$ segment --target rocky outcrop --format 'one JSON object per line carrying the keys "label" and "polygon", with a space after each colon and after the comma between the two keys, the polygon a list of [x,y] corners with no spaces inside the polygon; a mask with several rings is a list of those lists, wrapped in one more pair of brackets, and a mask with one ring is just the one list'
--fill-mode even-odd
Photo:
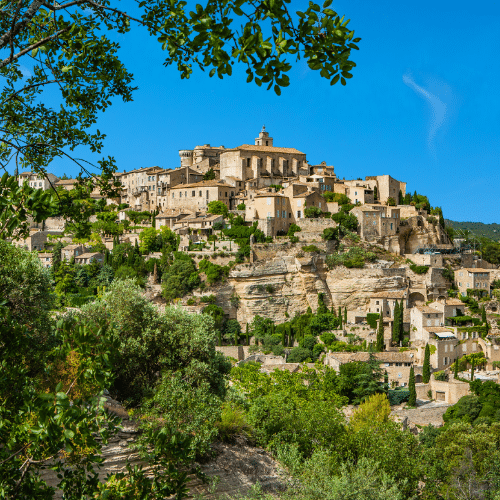
{"label": "rocky outcrop", "polygon": [[399,229],[399,238],[401,254],[409,254],[413,253],[420,247],[434,245],[449,244],[450,242],[447,235],[439,224],[435,224],[429,223],[423,216],[415,216],[403,221]]}

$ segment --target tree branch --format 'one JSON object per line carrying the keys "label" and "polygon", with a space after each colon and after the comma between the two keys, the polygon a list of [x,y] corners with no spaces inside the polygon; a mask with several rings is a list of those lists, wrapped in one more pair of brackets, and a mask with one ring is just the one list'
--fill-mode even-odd
{"label": "tree branch", "polygon": [[23,16],[23,20],[18,23],[10,30],[2,36],[0,38],[0,50],[29,23],[43,3],[41,0],[35,0],[30,6],[27,10],[25,15]]}
{"label": "tree branch", "polygon": [[2,102],[1,105],[5,104],[7,102],[12,99],[17,95],[31,88],[33,88],[53,83],[57,83],[60,81],[56,80],[52,80],[44,82],[43,82],[36,84],[29,85],[22,88],[11,95]]}
{"label": "tree branch", "polygon": [[24,49],[12,57],[9,57],[0,62],[0,68],[1,68],[14,61],[21,57],[30,51],[43,45],[47,42],[56,38],[61,34],[70,30],[72,28],[67,26],[67,28],[60,30],[53,35],[45,38],[35,43]]}

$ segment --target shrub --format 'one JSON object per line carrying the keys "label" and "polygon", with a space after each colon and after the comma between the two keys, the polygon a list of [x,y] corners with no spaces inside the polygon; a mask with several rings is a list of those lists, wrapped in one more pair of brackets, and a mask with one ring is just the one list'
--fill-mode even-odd
{"label": "shrub", "polygon": [[409,398],[410,392],[410,391],[406,389],[404,390],[389,390],[388,393],[388,397],[390,405],[398,405],[404,402],[407,402]]}
{"label": "shrub", "polygon": [[228,214],[228,209],[225,203],[221,201],[216,201],[216,200],[208,203],[207,212],[212,214],[223,215],[224,218],[227,218]]}
{"label": "shrub", "polygon": [[410,268],[414,273],[419,274],[424,274],[428,272],[429,266],[421,266],[413,264],[409,266],[411,267]]}
{"label": "shrub", "polygon": [[378,313],[368,313],[367,316],[367,322],[371,328],[375,329],[376,327],[377,329],[377,322],[380,316]]}
{"label": "shrub", "polygon": [[294,347],[291,351],[287,359],[287,362],[292,363],[300,363],[305,361],[309,359],[312,361],[313,357],[313,354],[311,350],[305,348],[298,346],[300,347]]}
{"label": "shrub", "polygon": [[322,213],[321,209],[320,209],[317,207],[309,207],[304,210],[304,214],[306,218],[318,218]]}
{"label": "shrub", "polygon": [[332,332],[324,332],[320,337],[321,341],[326,345],[329,346],[331,345],[337,340],[335,336]]}
{"label": "shrub", "polygon": [[189,306],[196,305],[196,300],[193,298],[189,298],[186,303]]}
{"label": "shrub", "polygon": [[214,304],[216,301],[216,296],[213,294],[211,294],[209,295],[201,296],[200,301],[204,303]]}
{"label": "shrub", "polygon": [[287,236],[292,237],[296,232],[300,232],[301,230],[301,228],[297,225],[294,223],[292,223],[289,228],[287,234]]}
{"label": "shrub", "polygon": [[326,228],[324,229],[322,234],[322,238],[327,241],[338,240],[339,238],[339,232],[337,228],[329,227],[331,228]]}
{"label": "shrub", "polygon": [[313,245],[306,245],[308,246],[303,246],[302,249],[303,251],[313,253],[320,253],[321,251],[317,246]]}
{"label": "shrub", "polygon": [[223,403],[220,419],[216,424],[216,427],[218,431],[219,438],[224,442],[230,443],[234,442],[236,438],[243,438],[247,439],[251,438],[252,432],[252,428],[247,421],[245,412],[241,407],[227,403]]}
{"label": "shrub", "polygon": [[237,205],[237,210],[242,211],[246,209],[246,205],[243,203],[241,203]]}
{"label": "shrub", "polygon": [[267,286],[266,284],[266,288],[265,286],[267,292],[271,294],[273,294],[275,290],[274,291],[274,287],[270,284],[268,284]]}

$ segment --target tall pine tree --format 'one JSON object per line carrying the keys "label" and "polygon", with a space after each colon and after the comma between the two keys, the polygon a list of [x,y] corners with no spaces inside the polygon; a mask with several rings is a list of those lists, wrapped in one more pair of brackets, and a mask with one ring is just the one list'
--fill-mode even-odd
{"label": "tall pine tree", "polygon": [[339,329],[343,329],[342,316],[341,307],[339,306],[338,316],[339,322]]}
{"label": "tall pine tree", "polygon": [[458,380],[459,374],[459,361],[458,357],[455,361],[454,370],[454,376],[455,380]]}
{"label": "tall pine tree", "polygon": [[[397,345],[399,341],[399,305],[396,299],[394,307],[394,315],[392,329],[392,339],[394,344]],[[381,314],[383,315],[383,309]]]}
{"label": "tall pine tree", "polygon": [[430,371],[430,348],[428,344],[426,344],[424,356],[423,369],[423,383],[429,383],[431,374]]}
{"label": "tall pine tree", "polygon": [[481,310],[482,321],[484,325],[485,324],[487,323],[487,319],[486,314],[485,307],[484,304]]}
{"label": "tall pine tree", "polygon": [[250,344],[249,328],[249,324],[247,322],[246,327],[246,345],[249,346]]}
{"label": "tall pine tree", "polygon": [[416,398],[415,377],[413,365],[410,370],[409,383],[409,395],[408,406],[413,407],[417,406],[416,405]]}
{"label": "tall pine tree", "polygon": [[[347,308],[345,305],[344,310],[344,323],[346,326],[347,322]],[[484,307],[483,308],[484,310]]]}
{"label": "tall pine tree", "polygon": [[381,315],[377,332],[376,349],[378,352],[382,352],[384,349],[384,332],[383,319],[383,315]]}

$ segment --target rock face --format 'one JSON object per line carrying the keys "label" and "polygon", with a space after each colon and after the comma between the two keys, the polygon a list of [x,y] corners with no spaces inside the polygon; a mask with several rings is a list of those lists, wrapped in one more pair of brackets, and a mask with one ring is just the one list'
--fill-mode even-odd
{"label": "rock face", "polygon": [[234,295],[239,297],[239,306],[236,312],[237,319],[242,323],[251,322],[255,315],[267,316],[277,322],[287,321],[287,316],[292,317],[296,312],[305,313],[310,306],[314,311],[318,304],[318,293],[323,293],[325,302],[328,307],[346,306],[350,309],[366,306],[368,296],[375,292],[405,289],[406,270],[378,267],[359,269],[348,269],[342,266],[328,270],[321,256],[303,257],[286,256],[288,257],[277,257],[272,260],[238,267],[231,272],[225,292],[226,297],[228,293],[227,287],[231,287]]}
{"label": "rock face", "polygon": [[417,217],[412,217],[403,222],[406,224],[400,227],[399,238],[401,254],[410,254],[415,252],[417,248],[430,245],[445,244],[449,243],[449,239],[447,235],[443,230],[439,224],[434,225],[421,216],[415,216]]}

